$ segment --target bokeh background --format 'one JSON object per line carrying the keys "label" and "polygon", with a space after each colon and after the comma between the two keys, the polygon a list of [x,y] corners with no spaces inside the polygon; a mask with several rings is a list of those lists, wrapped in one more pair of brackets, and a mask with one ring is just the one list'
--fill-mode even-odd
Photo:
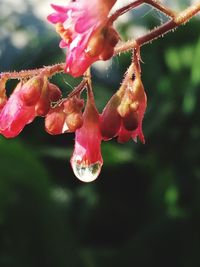
{"label": "bokeh background", "polygon": [[[81,183],[73,176],[69,161],[73,149],[74,135],[49,136],[44,130],[43,118],[38,118],[15,139],[7,140],[3,137],[0,138],[0,267],[11,267],[127,267],[161,267],[169,266],[182,267],[200,267],[200,261],[200,90],[200,22],[198,15],[186,25],[158,40],[142,48],[142,76],[148,99],[148,107],[144,121],[145,145],[131,141],[122,145],[113,140],[102,144],[104,163],[103,171],[97,180],[90,184]],[[46,15],[50,12],[49,1],[0,0],[0,71],[28,69],[64,61],[65,56],[58,46],[59,39],[52,26],[46,22]],[[126,53],[106,63],[96,63],[93,69],[93,83],[97,106],[100,112],[110,97],[118,88],[124,73],[130,62],[130,54]],[[144,6],[120,18],[117,26],[124,40],[138,36],[167,20],[164,16],[148,7]],[[67,75],[57,75],[52,79],[62,90],[66,96],[78,82]],[[187,6],[190,1],[164,1],[178,10]],[[12,80],[7,86],[9,94],[17,82]],[[62,4],[66,1],[58,0],[57,4]],[[119,1],[121,6],[126,1]]]}

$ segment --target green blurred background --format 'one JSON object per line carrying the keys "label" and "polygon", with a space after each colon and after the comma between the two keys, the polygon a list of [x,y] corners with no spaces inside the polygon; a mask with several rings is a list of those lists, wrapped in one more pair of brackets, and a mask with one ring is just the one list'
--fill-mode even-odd
{"label": "green blurred background", "polygon": [[[199,107],[200,95],[200,22],[197,17],[185,26],[142,48],[142,76],[148,99],[148,106],[144,122],[145,145],[131,141],[125,144],[119,144],[114,140],[104,143],[102,147],[104,162],[103,170],[97,181],[90,184],[81,183],[73,176],[69,161],[73,149],[74,135],[49,136],[44,130],[43,118],[38,118],[16,138],[11,140],[0,137],[0,267],[110,267],[135,266],[161,267],[169,266],[184,267],[200,267],[200,111]],[[65,56],[58,46],[59,39],[53,29],[38,17],[33,1],[20,0],[17,7],[12,1],[0,0],[0,71],[17,70],[39,67],[63,61]],[[93,83],[97,105],[100,111],[119,86],[124,72],[130,62],[130,54],[126,53],[112,60],[111,65],[97,65],[93,70]],[[138,31],[143,31],[145,27],[152,28],[167,19],[145,6],[129,14],[129,20],[121,20],[118,27],[124,39],[128,39]],[[56,75],[52,80],[61,87],[65,96],[78,81],[66,75]],[[177,5],[181,2],[181,9],[186,5],[185,1],[175,1]],[[9,92],[15,84],[12,80],[8,85]]]}

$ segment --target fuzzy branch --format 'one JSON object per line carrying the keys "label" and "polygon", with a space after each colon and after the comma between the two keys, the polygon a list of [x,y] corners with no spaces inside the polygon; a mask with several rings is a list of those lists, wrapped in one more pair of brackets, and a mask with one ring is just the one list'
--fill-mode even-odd
{"label": "fuzzy branch", "polygon": [[[159,38],[169,32],[181,25],[187,22],[200,11],[200,3],[193,4],[186,9],[178,13],[176,13],[172,10],[160,3],[160,1],[152,0],[137,0],[132,3],[118,10],[112,15],[110,16],[109,20],[112,22],[118,18],[119,16],[132,9],[137,7],[142,4],[147,4],[157,9],[172,18],[167,22],[156,28],[152,30],[148,33],[142,36],[135,40],[131,40],[126,42],[119,45],[115,48],[115,55],[125,52],[132,49],[136,49],[154,40]],[[25,70],[18,72],[6,72],[0,74],[0,78],[11,79],[23,79],[31,77],[37,75],[42,74],[46,75],[50,77],[56,73],[63,72],[65,67],[65,63],[62,63],[51,66],[46,66],[42,68],[31,70]]]}

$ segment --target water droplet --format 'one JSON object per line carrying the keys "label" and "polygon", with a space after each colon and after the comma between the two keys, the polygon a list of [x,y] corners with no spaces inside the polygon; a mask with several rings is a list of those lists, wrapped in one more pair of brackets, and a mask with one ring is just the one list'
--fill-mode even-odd
{"label": "water droplet", "polygon": [[101,162],[97,162],[89,165],[87,165],[83,163],[79,163],[76,161],[71,161],[71,163],[75,176],[80,180],[84,182],[91,182],[95,180],[98,176],[99,175],[101,170],[102,164]]}

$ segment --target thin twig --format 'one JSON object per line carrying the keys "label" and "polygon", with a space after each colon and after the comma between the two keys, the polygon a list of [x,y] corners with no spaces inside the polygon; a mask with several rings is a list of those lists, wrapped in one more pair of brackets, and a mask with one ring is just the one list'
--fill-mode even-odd
{"label": "thin twig", "polygon": [[[177,27],[187,22],[200,11],[200,3],[196,3],[179,13],[175,15],[175,12],[171,13],[170,9],[168,9],[161,4],[154,0],[138,0],[120,9],[113,14],[110,18],[111,21],[116,19],[120,15],[137,6],[143,3],[146,3],[153,6],[166,14],[170,16],[174,15],[172,19],[171,20],[152,30],[148,33],[142,36],[135,40],[131,40],[117,46],[114,51],[114,55],[116,55],[129,50],[140,47],[162,36],[171,31]],[[56,64],[52,66],[45,66],[42,68],[30,70],[25,70],[17,72],[16,71],[12,72],[5,72],[0,74],[0,79],[20,79],[29,78],[34,76],[43,74],[50,77],[57,73],[64,72],[65,63],[59,63],[61,64]],[[77,93],[72,91],[70,97]]]}
{"label": "thin twig", "polygon": [[126,42],[126,43],[119,45],[115,48],[115,55],[119,54],[126,51],[130,50],[138,46],[139,45],[140,47],[156,39],[161,37],[167,33],[171,31],[177,27],[187,22],[200,11],[200,2],[189,7],[183,11],[177,14],[174,18],[151,31],[143,36],[142,36],[135,40],[131,40]]}
{"label": "thin twig", "polygon": [[0,74],[0,78],[13,79],[20,79],[29,78],[38,75],[43,74],[48,76],[49,77],[56,74],[57,73],[62,72],[64,71],[65,63],[59,63],[61,64],[57,64],[50,66],[45,66],[41,68],[29,70],[24,70],[17,72],[18,71],[10,72],[5,72]]}
{"label": "thin twig", "polygon": [[119,9],[113,14],[109,17],[109,21],[112,23],[120,16],[129,11],[130,10],[134,9],[135,8],[144,3],[144,0],[138,0],[134,1],[134,2],[127,5]]}

